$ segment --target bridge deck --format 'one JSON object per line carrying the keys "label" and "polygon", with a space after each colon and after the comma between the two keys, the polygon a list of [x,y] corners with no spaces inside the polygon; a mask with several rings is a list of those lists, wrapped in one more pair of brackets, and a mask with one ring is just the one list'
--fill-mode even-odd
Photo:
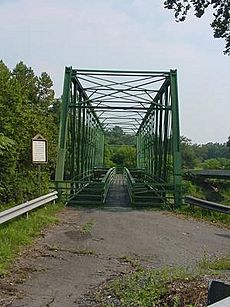
{"label": "bridge deck", "polygon": [[130,199],[128,193],[127,186],[125,182],[124,176],[121,174],[116,174],[116,175],[110,187],[106,201],[106,206],[111,207],[125,207],[130,206]]}

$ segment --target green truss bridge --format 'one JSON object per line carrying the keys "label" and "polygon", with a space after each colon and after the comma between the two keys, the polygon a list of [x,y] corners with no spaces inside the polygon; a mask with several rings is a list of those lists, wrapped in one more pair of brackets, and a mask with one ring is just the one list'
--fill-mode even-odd
{"label": "green truss bridge", "polygon": [[[75,69],[66,66],[64,80],[61,113],[57,163],[56,168],[55,183],[60,197],[65,198],[70,205],[124,205],[129,204],[135,207],[144,206],[179,206],[181,202],[181,163],[178,100],[177,77],[177,70],[163,71],[124,71]],[[119,174],[115,168],[106,169],[104,163],[105,141],[105,131],[112,129],[115,125],[120,126],[125,133],[136,135],[136,169],[124,168]]]}

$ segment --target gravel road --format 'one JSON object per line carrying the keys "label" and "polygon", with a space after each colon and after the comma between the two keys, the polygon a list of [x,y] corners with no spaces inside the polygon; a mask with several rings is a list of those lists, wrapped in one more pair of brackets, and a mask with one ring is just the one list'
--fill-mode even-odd
{"label": "gravel road", "polygon": [[230,253],[230,235],[229,231],[201,222],[158,211],[135,211],[122,209],[118,210],[79,210],[72,208],[66,208],[60,215],[61,222],[47,231],[37,241],[31,250],[19,260],[20,270],[26,269],[25,277],[19,281],[12,282],[16,289],[14,297],[20,297],[11,300],[10,306],[27,306],[31,307],[50,306],[61,307],[80,306],[81,297],[91,289],[117,273],[130,271],[130,263],[124,260],[131,259],[138,259],[145,267],[158,267],[166,265],[179,266],[192,266],[204,256],[213,256]]}

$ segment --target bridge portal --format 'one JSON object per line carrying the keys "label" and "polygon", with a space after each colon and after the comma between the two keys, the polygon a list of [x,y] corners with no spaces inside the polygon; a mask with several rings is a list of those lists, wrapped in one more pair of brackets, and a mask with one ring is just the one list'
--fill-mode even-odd
{"label": "bridge portal", "polygon": [[[163,71],[127,71],[74,69],[70,67],[66,67],[65,71],[61,111],[58,151],[55,180],[58,191],[66,196],[67,201],[78,200],[83,203],[86,198],[89,202],[105,203],[106,198],[109,187],[115,175],[115,169],[105,170],[104,165],[105,131],[111,129],[116,125],[121,127],[125,133],[136,135],[136,169],[129,170],[125,169],[124,174],[132,203],[138,205],[145,203],[149,205],[160,204],[167,204],[179,206],[181,202],[181,165],[177,75],[177,70]],[[81,199],[82,194],[87,197]]]}

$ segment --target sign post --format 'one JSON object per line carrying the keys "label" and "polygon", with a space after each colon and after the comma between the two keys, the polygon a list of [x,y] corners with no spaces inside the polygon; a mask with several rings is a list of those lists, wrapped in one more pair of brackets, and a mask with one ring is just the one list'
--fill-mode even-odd
{"label": "sign post", "polygon": [[48,143],[46,139],[41,136],[43,135],[38,134],[33,138],[32,139],[32,163],[38,165],[38,181],[39,191],[39,195],[41,195],[41,166],[42,164],[46,164],[48,161]]}

